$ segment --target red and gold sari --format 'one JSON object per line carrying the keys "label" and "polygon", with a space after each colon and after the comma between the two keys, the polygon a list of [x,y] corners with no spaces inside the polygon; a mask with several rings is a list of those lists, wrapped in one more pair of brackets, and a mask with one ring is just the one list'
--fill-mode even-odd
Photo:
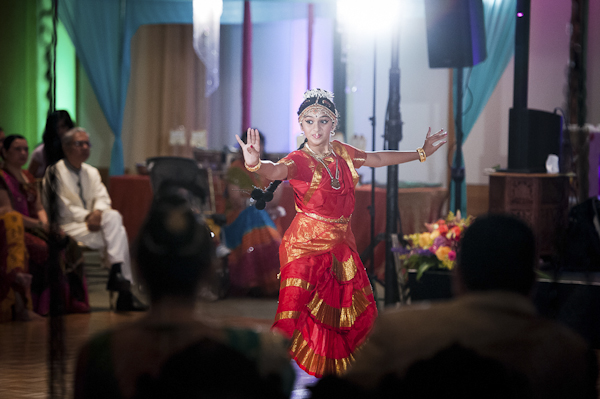
{"label": "red and gold sari", "polygon": [[[288,166],[288,179],[294,190],[297,214],[284,236],[280,249],[280,260],[281,266],[279,304],[273,328],[280,330],[292,339],[291,354],[301,368],[311,375],[342,374],[354,359],[353,354],[369,333],[377,314],[373,293],[365,270],[357,252],[354,236],[350,227],[350,219],[355,205],[354,188],[359,179],[356,169],[365,162],[364,152],[336,141],[331,144],[337,156],[341,188],[337,190],[332,187],[330,177],[323,165],[304,150],[295,151],[280,161]],[[324,159],[332,175],[336,174],[336,158],[332,155]]]}

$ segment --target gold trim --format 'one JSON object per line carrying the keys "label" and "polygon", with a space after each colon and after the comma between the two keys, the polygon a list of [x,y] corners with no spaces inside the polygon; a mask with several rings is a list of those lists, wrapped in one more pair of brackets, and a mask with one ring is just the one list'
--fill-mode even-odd
{"label": "gold trim", "polygon": [[278,313],[277,312],[274,323],[275,322],[286,319],[298,319],[301,313],[301,311],[283,311]]}
{"label": "gold trim", "polygon": [[338,217],[340,218],[334,219],[326,218],[317,214],[305,212],[300,209],[296,206],[296,211],[314,219],[330,223],[346,224],[350,222],[352,214],[347,218],[343,216]]}
{"label": "gold trim", "polygon": [[308,154],[303,151],[304,155],[309,158],[309,168],[311,168],[313,173],[311,182],[310,187],[307,191],[303,198],[303,204],[306,205],[308,204],[314,193],[318,188],[322,179],[323,172],[322,170],[323,166]]}
{"label": "gold trim", "polygon": [[280,284],[280,289],[286,288],[289,287],[296,287],[304,289],[308,291],[310,291],[314,289],[314,285],[313,285],[306,281],[299,278],[287,278],[289,279],[282,280]]}
{"label": "gold trim", "polygon": [[[354,290],[352,297],[352,305],[349,307],[343,307],[340,309],[329,305],[316,294],[307,306],[313,316],[322,323],[330,326],[334,328],[349,328],[353,326],[356,320],[367,308],[371,303],[366,297],[362,291]],[[360,292],[360,296],[356,294]]]}
{"label": "gold trim", "polygon": [[357,268],[353,258],[351,255],[346,261],[340,262],[332,253],[332,270],[336,277],[338,281],[343,282],[350,281],[355,277],[357,272]]}
{"label": "gold trim", "polygon": [[299,364],[308,372],[317,376],[332,374],[341,375],[349,368],[354,359],[353,353],[343,358],[337,359],[331,358],[315,353],[314,350],[309,347],[307,342],[299,331],[297,329],[294,333],[290,350],[297,362]]}
{"label": "gold trim", "polygon": [[344,145],[337,141],[333,141],[332,145],[337,154],[343,158],[346,162],[352,175],[353,184],[355,187],[359,180],[359,176],[354,166],[353,160],[350,157]]}

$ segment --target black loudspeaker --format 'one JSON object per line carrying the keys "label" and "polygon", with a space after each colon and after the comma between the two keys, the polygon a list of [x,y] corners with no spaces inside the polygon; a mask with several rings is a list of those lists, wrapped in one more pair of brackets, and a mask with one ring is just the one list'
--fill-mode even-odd
{"label": "black loudspeaker", "polygon": [[430,68],[461,68],[475,65],[485,60],[487,56],[486,47],[486,40],[482,0],[425,0],[425,10],[426,18],[429,64]]}
{"label": "black loudspeaker", "polygon": [[508,171],[529,173],[546,172],[545,162],[549,154],[554,154],[561,157],[562,139],[562,118],[559,114],[530,109],[517,109],[511,108],[509,112],[509,137],[508,160]]}

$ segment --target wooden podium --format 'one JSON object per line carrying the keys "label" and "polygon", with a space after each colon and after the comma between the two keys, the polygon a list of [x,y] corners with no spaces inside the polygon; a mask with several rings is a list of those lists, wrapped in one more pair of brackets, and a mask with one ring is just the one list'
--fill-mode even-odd
{"label": "wooden podium", "polygon": [[568,206],[568,190],[569,184],[567,175],[536,173],[510,173],[499,172],[490,175],[489,194],[489,212],[494,213],[508,213],[513,214],[525,221],[532,227],[536,236],[539,256],[556,255],[561,234],[567,227]]}

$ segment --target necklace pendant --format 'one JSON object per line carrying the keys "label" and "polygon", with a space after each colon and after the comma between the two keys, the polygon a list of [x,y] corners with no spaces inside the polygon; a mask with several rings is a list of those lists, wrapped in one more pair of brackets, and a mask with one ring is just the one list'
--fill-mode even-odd
{"label": "necklace pendant", "polygon": [[331,185],[333,189],[339,190],[341,187],[339,180],[336,178],[332,178]]}

